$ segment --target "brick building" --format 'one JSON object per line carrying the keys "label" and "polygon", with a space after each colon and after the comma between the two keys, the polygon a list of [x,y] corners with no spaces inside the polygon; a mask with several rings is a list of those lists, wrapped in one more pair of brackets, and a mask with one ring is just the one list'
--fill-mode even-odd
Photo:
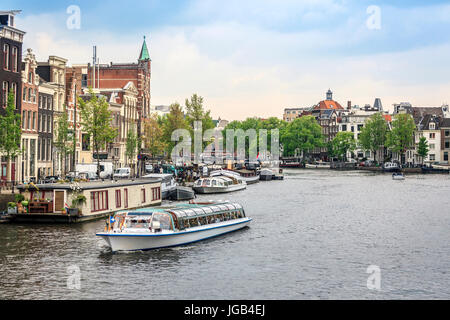
{"label": "brick building", "polygon": [[[8,94],[11,89],[15,93],[16,111],[21,114],[22,98],[22,77],[21,72],[22,50],[23,39],[25,32],[15,28],[15,16],[22,11],[0,11],[0,86],[1,90],[0,99],[0,112],[4,113],[4,107],[6,106]],[[16,181],[17,159],[10,161],[11,165],[9,171],[6,157],[1,156],[1,168],[0,177],[1,181]]]}
{"label": "brick building", "polygon": [[26,182],[37,178],[37,168],[36,170],[37,160],[38,122],[38,99],[39,77],[36,73],[37,64],[35,56],[30,48],[28,50],[21,67],[22,73],[22,100],[21,117],[22,131],[21,148],[23,152],[18,158],[19,165],[18,176],[18,181]]}

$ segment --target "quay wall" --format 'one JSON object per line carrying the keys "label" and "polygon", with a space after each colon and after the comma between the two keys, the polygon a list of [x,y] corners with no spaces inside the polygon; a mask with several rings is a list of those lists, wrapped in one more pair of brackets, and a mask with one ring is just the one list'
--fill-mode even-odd
{"label": "quay wall", "polygon": [[15,194],[10,194],[12,193],[6,194],[1,194],[0,192],[0,211],[3,211],[7,210],[7,204],[10,202],[15,202]]}

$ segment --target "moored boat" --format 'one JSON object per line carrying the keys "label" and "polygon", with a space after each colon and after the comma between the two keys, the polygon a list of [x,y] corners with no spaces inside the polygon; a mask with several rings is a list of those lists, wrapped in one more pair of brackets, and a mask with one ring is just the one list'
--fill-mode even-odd
{"label": "moored boat", "polygon": [[330,163],[322,162],[317,162],[313,164],[305,164],[305,168],[310,169],[331,169],[331,165]]}
{"label": "moored boat", "polygon": [[142,177],[144,179],[161,179],[161,195],[163,200],[169,199],[172,193],[175,192],[177,185],[173,175],[171,174],[149,174]]}
{"label": "moored boat", "polygon": [[205,194],[225,193],[237,191],[246,189],[247,185],[246,182],[239,178],[228,176],[214,176],[216,177],[202,178],[198,180],[194,183],[193,189],[196,193]]}
{"label": "moored boat", "polygon": [[219,236],[248,227],[252,219],[247,217],[243,208],[240,204],[225,202],[221,203],[189,204],[163,208],[151,208],[117,214],[114,218],[109,219],[105,232],[96,235],[104,239],[113,252],[124,251],[143,251],[184,245]]}
{"label": "moored boat", "polygon": [[170,200],[180,201],[191,200],[195,198],[195,193],[193,189],[189,187],[177,186],[171,193],[169,197]]}
{"label": "moored boat", "polygon": [[386,172],[397,172],[401,171],[401,170],[400,166],[396,163],[392,162],[386,162],[383,166],[383,171]]}
{"label": "moored boat", "polygon": [[395,172],[397,173],[393,173],[392,178],[394,180],[405,180],[405,175],[404,177],[403,173],[399,173]]}
{"label": "moored boat", "polygon": [[259,176],[255,171],[247,170],[245,169],[232,171],[228,170],[222,170],[224,169],[220,170],[217,170],[210,173],[210,177],[221,176],[226,176],[231,177],[245,181],[247,185],[252,184],[259,182],[260,177]]}
{"label": "moored boat", "polygon": [[265,168],[261,170],[260,175],[260,180],[265,181],[272,181],[274,176],[274,174],[272,170],[267,168]]}

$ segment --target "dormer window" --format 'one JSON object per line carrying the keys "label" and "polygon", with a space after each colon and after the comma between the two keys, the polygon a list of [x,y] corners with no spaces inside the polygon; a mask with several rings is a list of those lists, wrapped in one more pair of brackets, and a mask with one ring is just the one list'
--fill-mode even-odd
{"label": "dormer window", "polygon": [[429,126],[430,131],[431,130],[435,130],[436,126],[435,123],[430,123]]}

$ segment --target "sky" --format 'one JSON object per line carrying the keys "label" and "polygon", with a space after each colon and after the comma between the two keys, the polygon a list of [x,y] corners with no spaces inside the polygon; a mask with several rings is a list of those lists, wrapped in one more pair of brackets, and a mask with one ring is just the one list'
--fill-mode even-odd
{"label": "sky", "polygon": [[[170,0],[120,1],[108,0],[48,1],[2,0],[0,10],[18,9],[23,11],[16,19],[16,27],[27,32],[23,49],[32,48],[39,61],[45,61],[50,54],[68,58],[69,64],[86,63],[92,61],[92,46],[96,44],[101,63],[136,62],[145,35],[152,61],[151,105],[168,105],[175,102],[184,103],[185,99],[196,93],[204,97],[206,107],[212,111],[213,117],[231,120],[242,120],[248,117],[282,117],[284,108],[309,107],[324,99],[329,88],[334,92],[334,99],[346,106],[348,101],[361,106],[374,103],[375,98],[380,98],[385,108],[390,108],[394,103],[409,102],[417,106],[439,106],[450,101],[450,2],[435,0],[422,1],[332,0]],[[73,19],[74,11],[68,10],[74,6],[80,10],[79,19]],[[79,28],[68,27],[67,22],[80,21]]]}

